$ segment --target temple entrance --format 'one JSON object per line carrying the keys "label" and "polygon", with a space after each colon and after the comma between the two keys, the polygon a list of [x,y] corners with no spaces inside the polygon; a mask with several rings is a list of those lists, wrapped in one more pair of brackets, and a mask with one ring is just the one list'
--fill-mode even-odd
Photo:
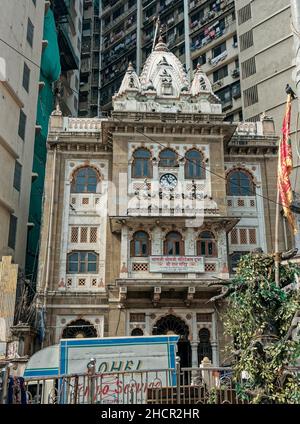
{"label": "temple entrance", "polygon": [[154,326],[152,334],[155,335],[176,335],[180,336],[178,343],[178,356],[180,357],[180,361],[181,367],[192,367],[191,354],[191,347],[190,342],[188,338],[189,334],[189,329],[185,322],[181,319],[173,315],[168,315],[159,319]]}

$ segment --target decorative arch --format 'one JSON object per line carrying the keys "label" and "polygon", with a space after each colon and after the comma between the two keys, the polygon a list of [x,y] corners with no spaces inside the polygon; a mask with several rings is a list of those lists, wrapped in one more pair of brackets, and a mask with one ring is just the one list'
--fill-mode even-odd
{"label": "decorative arch", "polygon": [[212,257],[216,257],[218,256],[217,247],[217,242],[215,236],[213,232],[208,230],[204,230],[199,233],[199,234],[197,242],[197,255],[199,256]]}
{"label": "decorative arch", "polygon": [[183,256],[184,254],[184,240],[182,234],[178,231],[174,230],[170,230],[165,236],[164,243],[164,254],[168,256]]}
{"label": "decorative arch", "polygon": [[172,314],[167,315],[163,316],[157,320],[153,327],[153,335],[168,335],[175,334],[181,336],[181,340],[188,341],[188,336],[189,338],[190,331],[189,327],[183,319],[177,316]]}
{"label": "decorative arch", "polygon": [[180,357],[180,362],[182,367],[190,367],[192,362],[191,359],[191,347],[189,339],[190,331],[189,327],[183,319],[179,317],[172,314],[168,314],[158,319],[153,327],[152,335],[170,335],[174,334],[180,336],[177,346],[178,346],[178,354]]}
{"label": "decorative arch", "polygon": [[143,330],[139,328],[134,328],[131,332],[131,336],[143,336],[144,334]]}
{"label": "decorative arch", "polygon": [[247,169],[243,167],[235,167],[227,171],[226,176],[226,192],[228,196],[256,196],[256,191],[255,187],[256,185],[255,180],[253,174]]}
{"label": "decorative arch", "polygon": [[103,178],[100,172],[96,166],[87,164],[84,164],[77,167],[72,171],[71,178],[71,193],[96,193],[100,191],[100,183]]}
{"label": "decorative arch", "polygon": [[135,232],[134,232],[132,236],[132,238],[130,242],[130,251],[131,257],[146,257],[150,256],[151,252],[151,242],[150,238],[149,233],[143,230],[139,230]]}
{"label": "decorative arch", "polygon": [[196,148],[190,148],[185,154],[185,179],[206,179],[206,167],[204,153],[200,150]]}
{"label": "decorative arch", "polygon": [[97,337],[97,331],[93,324],[92,324],[88,321],[81,318],[73,321],[68,324],[64,329],[62,333],[62,337],[63,339],[70,338],[88,338]]}
{"label": "decorative arch", "polygon": [[151,152],[148,148],[144,147],[138,147],[133,151],[132,156],[131,174],[132,178],[147,178],[145,177],[151,178],[152,176],[152,156]]}

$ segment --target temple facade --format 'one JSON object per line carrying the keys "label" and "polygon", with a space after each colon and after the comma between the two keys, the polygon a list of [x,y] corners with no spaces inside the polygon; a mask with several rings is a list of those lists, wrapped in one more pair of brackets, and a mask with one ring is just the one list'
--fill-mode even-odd
{"label": "temple facade", "polygon": [[[129,65],[119,90],[113,98],[113,112],[108,118],[65,118],[57,107],[50,119],[42,236],[38,283],[38,307],[45,312],[45,335],[43,346],[57,343],[60,338],[179,334],[178,350],[182,366],[197,366],[206,355],[216,366],[231,363],[224,350],[226,340],[222,324],[223,302],[211,299],[221,293],[220,280],[228,280],[234,272],[240,256],[259,248],[266,252],[274,251],[274,228],[276,200],[277,139],[272,118],[262,116],[260,122],[232,124],[224,121],[220,99],[214,94],[208,78],[199,65],[190,85],[184,67],[161,38],[148,58],[140,75]],[[280,234],[282,251],[289,247],[290,239],[289,232],[282,219]]]}

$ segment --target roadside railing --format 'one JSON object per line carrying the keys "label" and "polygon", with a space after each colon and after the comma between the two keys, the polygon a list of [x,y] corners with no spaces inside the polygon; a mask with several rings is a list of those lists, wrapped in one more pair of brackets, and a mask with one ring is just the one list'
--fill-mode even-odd
{"label": "roadside railing", "polygon": [[[89,372],[82,374],[66,375],[44,378],[36,377],[24,380],[22,389],[18,383],[9,386],[12,393],[8,396],[12,403],[24,403],[24,395],[28,404],[243,404],[248,403],[237,395],[237,382],[234,378],[232,369],[227,367],[214,367],[203,364],[198,368],[180,368],[178,361],[175,368],[151,370],[129,371],[102,373]],[[300,376],[300,366],[288,370]],[[23,389],[23,397],[20,395]]]}

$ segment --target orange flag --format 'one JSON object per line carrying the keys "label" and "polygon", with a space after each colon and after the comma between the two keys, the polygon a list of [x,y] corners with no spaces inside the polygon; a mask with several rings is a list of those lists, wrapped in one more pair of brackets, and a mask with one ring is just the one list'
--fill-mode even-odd
{"label": "orange flag", "polygon": [[286,111],[283,123],[282,130],[282,136],[279,147],[278,175],[278,187],[280,199],[283,208],[284,214],[288,221],[294,234],[298,233],[295,221],[295,217],[290,208],[293,200],[293,196],[290,178],[290,174],[292,170],[293,166],[292,153],[292,149],[290,135],[291,107],[291,95],[288,95],[286,107]]}

